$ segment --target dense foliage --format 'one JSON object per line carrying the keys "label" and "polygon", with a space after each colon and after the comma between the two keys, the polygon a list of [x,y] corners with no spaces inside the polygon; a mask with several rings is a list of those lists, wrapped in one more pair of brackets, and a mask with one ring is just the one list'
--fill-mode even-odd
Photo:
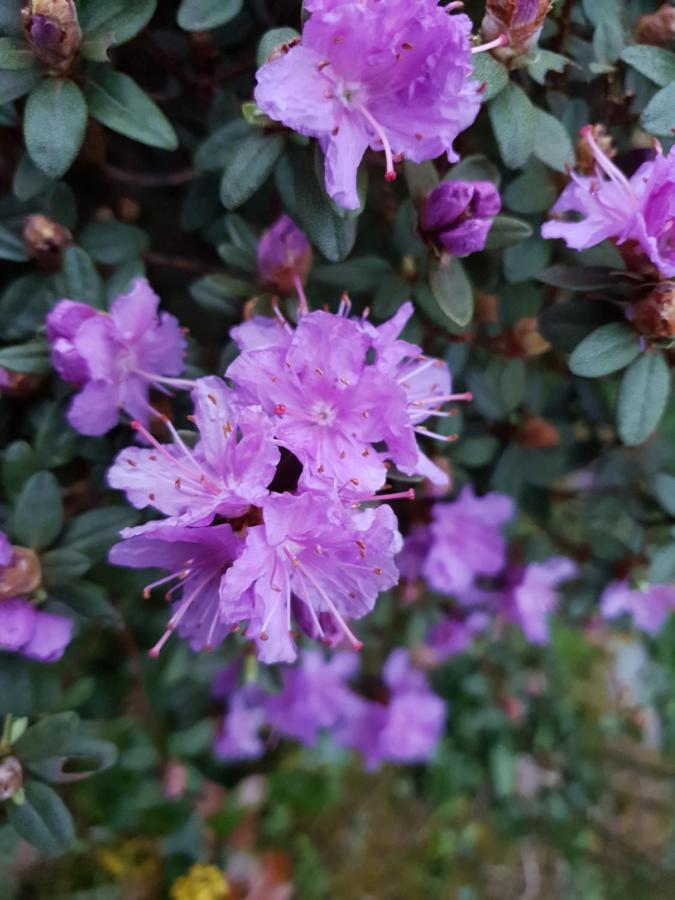
{"label": "dense foliage", "polygon": [[31,0],[4,0],[0,13],[0,898],[15,898],[291,898],[663,898],[674,876],[675,707],[671,697],[675,665],[675,404],[671,395],[675,304],[675,7],[642,0],[304,0]]}

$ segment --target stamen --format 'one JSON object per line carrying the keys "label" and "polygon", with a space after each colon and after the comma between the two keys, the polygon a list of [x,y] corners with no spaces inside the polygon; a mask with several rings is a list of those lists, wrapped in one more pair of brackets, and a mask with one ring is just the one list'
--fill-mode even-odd
{"label": "stamen", "polygon": [[349,317],[351,312],[352,304],[351,300],[346,292],[343,292],[338,309],[337,315],[340,316]]}
{"label": "stamen", "polygon": [[395,180],[397,176],[394,167],[393,154],[389,140],[384,130],[380,124],[364,106],[356,103],[356,107],[375,131],[383,145],[385,155],[386,165],[385,179],[391,182]]}
{"label": "stamen", "polygon": [[172,573],[145,586],[143,590],[143,596],[145,599],[149,599],[152,590],[177,578],[183,580],[189,573],[189,567],[182,570]]}
{"label": "stamen", "polygon": [[433,396],[416,400],[412,404],[418,406],[426,405],[430,403],[459,402],[471,402],[473,399],[473,395],[470,391],[465,393],[441,395]]}
{"label": "stamen", "polygon": [[302,316],[309,313],[309,307],[307,299],[301,280],[297,274],[293,271],[292,278],[299,300],[298,314]]}
{"label": "stamen", "polygon": [[471,48],[472,54],[475,54],[488,51],[500,47],[508,45],[509,41],[508,35],[503,33],[494,40]]}
{"label": "stamen", "polygon": [[463,0],[454,0],[446,6],[444,10],[446,13],[450,13],[454,11],[463,9],[464,5]]}
{"label": "stamen", "polygon": [[588,144],[598,165],[613,182],[618,184],[627,192],[631,199],[635,200],[634,192],[628,180],[624,174],[609,158],[603,151],[598,144],[593,134],[593,126],[587,125],[579,131]]}
{"label": "stamen", "polygon": [[389,502],[393,500],[415,500],[415,492],[413,488],[409,488],[408,490],[402,492],[386,494],[382,496],[378,495],[373,495],[362,500],[353,505],[357,507],[361,504],[359,503],[372,502]]}
{"label": "stamen", "polygon": [[310,571],[302,566],[298,560],[297,567],[310,582],[329,609],[341,629],[352,645],[353,649],[358,650],[362,649],[364,643],[360,642],[349,628],[346,622],[335,606],[333,602],[314,577]]}
{"label": "stamen", "polygon": [[448,443],[456,441],[460,438],[458,434],[447,436],[431,431],[424,426],[421,425],[413,429],[415,432],[424,436],[429,437]]}

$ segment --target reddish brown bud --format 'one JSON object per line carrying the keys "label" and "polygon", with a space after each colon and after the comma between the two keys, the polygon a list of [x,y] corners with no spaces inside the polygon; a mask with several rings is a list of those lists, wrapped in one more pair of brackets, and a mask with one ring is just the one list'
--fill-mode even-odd
{"label": "reddish brown bud", "polygon": [[4,801],[9,799],[23,787],[23,772],[22,767],[18,759],[12,756],[8,756],[0,761],[0,801]]}
{"label": "reddish brown bud", "polygon": [[[581,136],[577,142],[576,147],[576,170],[586,175],[592,175],[596,172],[597,163],[591,146],[585,136]],[[600,148],[608,158],[612,159],[616,155],[616,151],[613,145],[613,141],[611,136],[607,134],[605,127],[601,124],[590,125],[590,134],[595,140]]]}
{"label": "reddish brown bud", "polygon": [[0,367],[0,394],[8,396],[21,398],[30,396],[36,392],[40,386],[42,382],[41,376],[32,375],[14,372]]}
{"label": "reddish brown bud", "polygon": [[519,352],[515,355],[526,357],[532,357],[543,354],[550,349],[550,345],[538,331],[538,320],[532,316],[519,320],[513,328],[512,333],[515,344]]}
{"label": "reddish brown bud", "polygon": [[34,551],[28,548],[14,546],[12,559],[7,567],[0,567],[0,600],[7,599],[20,595],[25,595],[30,593],[40,585],[42,577],[40,562],[38,557]]}
{"label": "reddish brown bud", "polygon": [[22,21],[26,38],[37,58],[46,68],[64,72],[70,68],[80,46],[82,35],[78,20],[77,10],[73,0],[28,0],[22,11]]}
{"label": "reddish brown bud", "polygon": [[671,338],[675,336],[675,282],[669,281],[660,284],[646,297],[638,302],[633,308],[633,322],[635,326],[641,333],[652,337]]}
{"label": "reddish brown bud", "polygon": [[663,46],[675,39],[675,6],[665,2],[656,12],[642,16],[638,21],[636,29],[636,37],[638,42],[658,46]]}
{"label": "reddish brown bud", "polygon": [[72,236],[68,229],[41,214],[35,214],[26,219],[23,232],[24,243],[28,254],[36,260],[40,266],[54,272],[60,268],[63,253],[66,248],[72,244]]}
{"label": "reddish brown bud", "polygon": [[557,446],[560,442],[560,437],[558,429],[541,417],[535,416],[525,416],[521,422],[517,432],[516,439],[519,444],[524,447],[530,449],[547,449]]}
{"label": "reddish brown bud", "polygon": [[551,0],[487,0],[486,11],[481,28],[484,39],[489,42],[495,40],[501,35],[506,35],[508,42],[505,46],[496,47],[490,52],[503,63],[508,63],[531,52],[537,44],[546,16],[551,8]]}

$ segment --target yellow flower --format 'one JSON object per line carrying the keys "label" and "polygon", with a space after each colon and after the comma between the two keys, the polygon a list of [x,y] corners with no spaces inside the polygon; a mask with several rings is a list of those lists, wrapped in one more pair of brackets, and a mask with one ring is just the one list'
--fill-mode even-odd
{"label": "yellow flower", "polygon": [[222,871],[214,865],[194,864],[186,875],[182,876],[175,881],[170,890],[170,900],[225,900],[230,894],[229,885]]}

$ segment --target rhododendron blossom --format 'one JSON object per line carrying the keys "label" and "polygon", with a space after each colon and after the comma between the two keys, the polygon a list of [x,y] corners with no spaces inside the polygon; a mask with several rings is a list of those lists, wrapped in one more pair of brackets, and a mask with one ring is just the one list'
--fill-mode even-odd
{"label": "rhododendron blossom", "polygon": [[541,562],[531,563],[522,570],[509,573],[508,580],[510,584],[501,609],[508,619],[520,627],[529,641],[538,644],[548,643],[549,637],[549,617],[556,609],[558,601],[557,588],[563,583],[575,577],[577,573],[577,567],[572,561],[563,557],[553,557]]}
{"label": "rhododendron blossom", "polygon": [[593,152],[597,165],[597,173],[590,177],[571,173],[572,180],[563,192],[552,210],[555,214],[573,212],[581,217],[577,222],[553,219],[543,226],[542,235],[546,238],[562,238],[571,249],[582,250],[592,247],[611,237],[619,245],[634,240],[664,277],[675,276],[675,147],[665,156],[658,145],[654,160],[646,162],[628,179],[595,142],[592,126],[585,126],[582,133]]}
{"label": "rhododendron blossom", "polygon": [[655,635],[660,631],[671,612],[675,611],[675,586],[668,584],[645,585],[639,588],[632,588],[626,580],[611,582],[603,593],[600,601],[602,615],[608,619],[613,619],[625,614],[631,617],[636,627],[648,634]]}
{"label": "rhododendron blossom", "polygon": [[302,134],[319,139],[325,155],[326,190],[341,207],[358,209],[357,170],[367,147],[385,152],[387,179],[395,179],[394,160],[400,154],[417,163],[445,153],[450,161],[458,160],[452,144],[459,133],[472,124],[480,108],[480,84],[471,78],[471,22],[466,15],[452,15],[433,0],[374,0],[370,2],[315,2],[308,8],[313,12],[304,27],[301,42],[272,57],[257,73],[256,103],[266,114]]}
{"label": "rhododendron blossom", "polygon": [[170,387],[184,387],[186,383],[175,377],[182,372],[185,341],[177,320],[169,313],[158,313],[159,299],[144,279],[136,279],[131,289],[113,301],[109,314],[95,310],[85,304],[62,300],[47,316],[47,335],[52,347],[52,362],[59,375],[79,389],[69,408],[68,419],[73,428],[85,435],[102,435],[118,423],[121,411],[146,424],[154,411],[148,400],[150,388],[166,393]]}

